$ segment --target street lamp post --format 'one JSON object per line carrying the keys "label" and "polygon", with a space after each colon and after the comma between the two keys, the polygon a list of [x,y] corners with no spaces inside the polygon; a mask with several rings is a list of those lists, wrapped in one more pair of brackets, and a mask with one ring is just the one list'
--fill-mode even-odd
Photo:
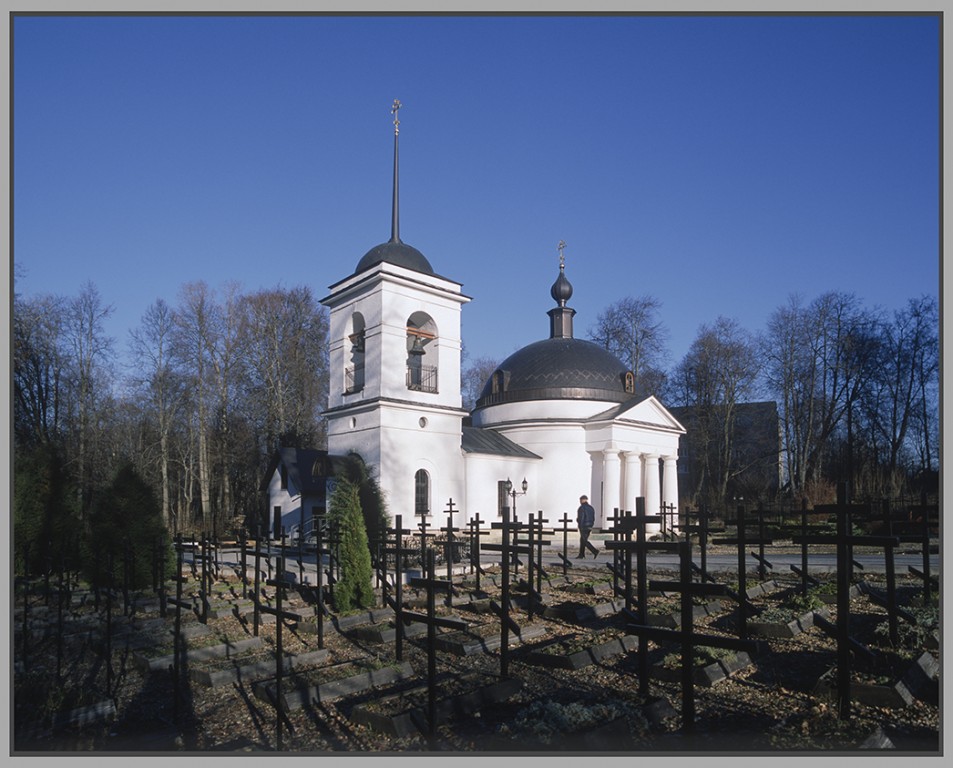
{"label": "street lamp post", "polygon": [[505,492],[512,498],[512,516],[513,522],[516,522],[516,500],[517,496],[521,496],[526,494],[528,486],[528,483],[524,476],[521,486],[522,488],[522,492],[517,492],[513,487],[511,480],[508,477],[505,484]]}

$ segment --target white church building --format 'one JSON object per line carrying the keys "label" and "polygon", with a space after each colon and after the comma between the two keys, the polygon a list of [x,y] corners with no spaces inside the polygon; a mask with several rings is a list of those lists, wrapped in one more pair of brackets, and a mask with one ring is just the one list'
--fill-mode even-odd
{"label": "white church building", "polygon": [[635,511],[635,498],[644,497],[647,514],[656,514],[662,504],[677,506],[678,437],[686,430],[654,396],[637,393],[632,372],[600,345],[573,336],[572,290],[561,255],[559,272],[550,290],[554,305],[549,311],[549,335],[509,355],[488,379],[471,414],[461,406],[461,313],[469,300],[459,283],[438,273],[420,251],[400,240],[398,200],[398,123],[395,104],[394,182],[391,239],[367,251],[350,274],[331,286],[322,302],[330,312],[330,385],[327,411],[328,453],[332,456],[356,452],[376,473],[392,518],[399,513],[405,526],[426,515],[430,524],[445,525],[451,501],[454,526],[463,528],[477,513],[486,524],[500,520],[503,506],[514,506],[517,520],[542,511],[550,526],[560,526],[565,514],[574,528],[579,496],[585,493],[596,510],[596,527],[606,527],[615,508]]}

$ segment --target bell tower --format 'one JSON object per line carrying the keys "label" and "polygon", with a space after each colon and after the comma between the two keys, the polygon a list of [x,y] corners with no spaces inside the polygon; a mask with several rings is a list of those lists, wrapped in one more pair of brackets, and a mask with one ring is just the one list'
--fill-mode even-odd
{"label": "bell tower", "polygon": [[321,302],[330,309],[330,382],[327,415],[329,454],[342,455],[356,451],[375,472],[386,497],[390,516],[400,513],[405,521],[442,512],[450,498],[459,503],[465,493],[461,443],[463,411],[460,387],[462,305],[471,300],[461,293],[461,284],[436,274],[424,254],[399,239],[399,101],[395,100],[392,108],[394,131],[393,197],[390,240],[367,251],[352,274],[329,287],[330,294]]}

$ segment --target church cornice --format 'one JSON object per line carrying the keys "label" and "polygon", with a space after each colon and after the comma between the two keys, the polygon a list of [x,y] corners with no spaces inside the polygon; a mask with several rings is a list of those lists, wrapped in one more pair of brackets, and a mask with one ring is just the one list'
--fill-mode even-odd
{"label": "church cornice", "polygon": [[345,404],[327,409],[323,412],[324,416],[344,414],[351,411],[363,411],[370,410],[379,405],[388,405],[423,411],[428,411],[455,414],[465,417],[469,414],[466,410],[456,407],[388,397],[378,397]]}
{"label": "church cornice", "polygon": [[461,303],[468,303],[473,299],[461,292],[462,284],[434,274],[435,279],[448,284],[445,286],[437,284],[431,280],[421,279],[409,270],[397,271],[401,268],[382,262],[371,271],[357,276],[350,276],[330,286],[331,293],[320,300],[321,305],[332,306],[348,300],[351,296],[364,290],[371,289],[379,282],[388,282],[424,290],[433,294],[450,298]]}
{"label": "church cornice", "polygon": [[656,423],[623,418],[607,419],[596,419],[584,417],[572,418],[552,418],[514,419],[491,423],[483,428],[498,429],[510,427],[532,428],[536,427],[569,426],[577,426],[587,429],[595,429],[610,425],[618,425],[631,426],[650,430],[656,432],[674,434],[683,434],[683,430]]}

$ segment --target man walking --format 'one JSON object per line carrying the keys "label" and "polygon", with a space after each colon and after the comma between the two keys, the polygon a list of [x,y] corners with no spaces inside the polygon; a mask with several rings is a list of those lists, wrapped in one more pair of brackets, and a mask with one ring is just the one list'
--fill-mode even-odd
{"label": "man walking", "polygon": [[593,552],[593,558],[598,557],[599,550],[592,545],[589,541],[590,534],[595,522],[595,510],[588,502],[588,498],[585,494],[580,497],[580,505],[577,511],[577,522],[580,538],[580,551],[578,557],[580,559],[585,559],[585,554],[586,548]]}

